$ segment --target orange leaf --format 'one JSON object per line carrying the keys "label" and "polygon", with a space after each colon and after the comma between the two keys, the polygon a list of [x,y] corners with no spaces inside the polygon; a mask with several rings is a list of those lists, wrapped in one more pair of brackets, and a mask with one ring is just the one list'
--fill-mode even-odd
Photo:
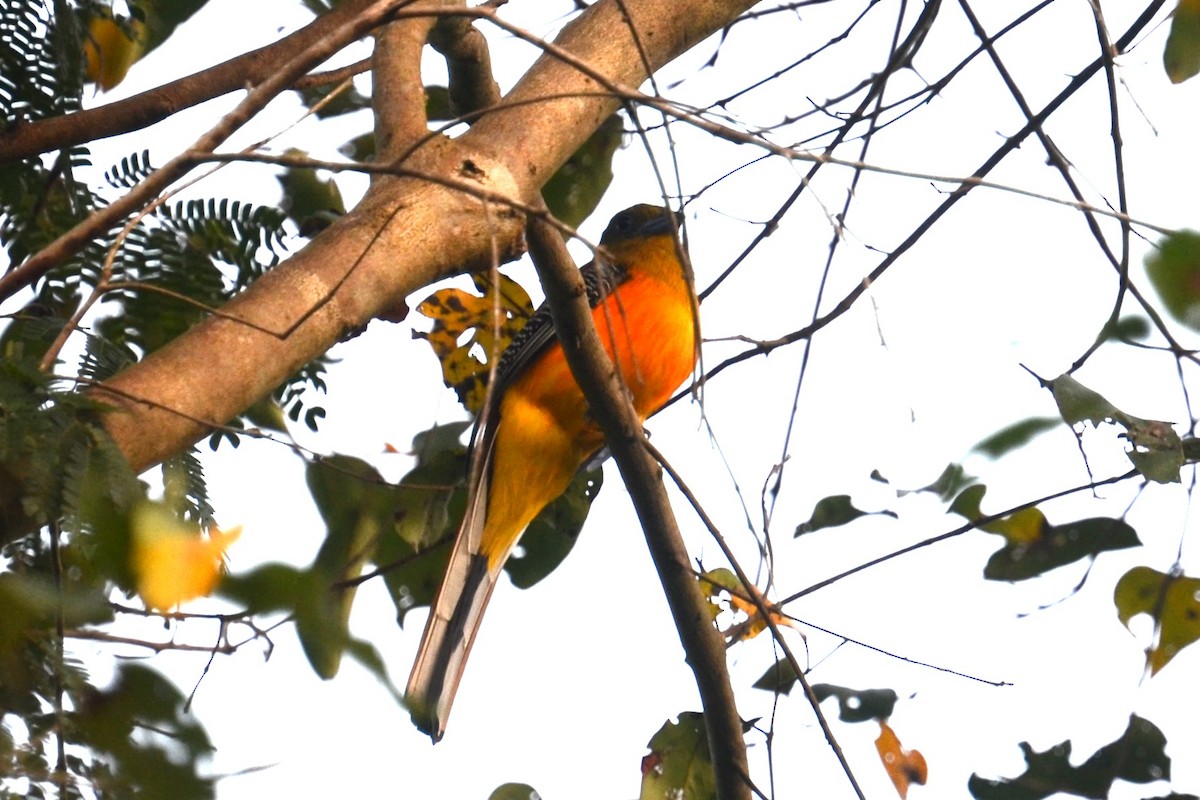
{"label": "orange leaf", "polygon": [[917,750],[904,750],[894,732],[885,721],[880,720],[881,732],[875,743],[883,765],[902,799],[906,798],[908,789],[911,784],[924,785],[927,780],[927,766],[923,755]]}

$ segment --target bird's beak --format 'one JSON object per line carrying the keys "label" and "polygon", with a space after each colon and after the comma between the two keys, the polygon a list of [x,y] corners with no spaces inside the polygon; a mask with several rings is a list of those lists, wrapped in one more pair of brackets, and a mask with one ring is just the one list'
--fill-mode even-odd
{"label": "bird's beak", "polygon": [[[642,228],[638,231],[638,235],[645,236],[659,235],[664,234],[671,233],[673,229],[678,229],[683,223],[684,219],[682,213],[671,211],[669,215],[665,214],[656,217],[643,224]],[[672,216],[674,219],[674,227],[671,221]]]}

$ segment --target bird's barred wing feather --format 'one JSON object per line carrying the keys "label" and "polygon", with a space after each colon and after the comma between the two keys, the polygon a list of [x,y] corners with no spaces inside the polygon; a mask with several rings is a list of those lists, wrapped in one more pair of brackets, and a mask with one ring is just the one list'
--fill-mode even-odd
{"label": "bird's barred wing feather", "polygon": [[[496,404],[503,393],[504,389],[526,369],[556,338],[549,304],[544,302],[514,338],[501,357],[496,372],[496,385],[492,395]],[[589,306],[595,308],[628,277],[628,271],[623,265],[610,263],[604,259],[598,258],[580,269],[585,285]]]}

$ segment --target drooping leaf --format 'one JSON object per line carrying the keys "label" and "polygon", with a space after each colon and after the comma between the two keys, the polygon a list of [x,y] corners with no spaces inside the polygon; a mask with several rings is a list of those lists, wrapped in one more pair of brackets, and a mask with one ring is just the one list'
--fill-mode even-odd
{"label": "drooping leaf", "polygon": [[683,712],[678,715],[678,722],[666,722],[648,743],[650,753],[643,757],[641,769],[642,779],[639,800],[676,800],[680,798],[708,799],[716,797],[715,776],[710,756],[703,714],[696,712]]}
{"label": "drooping leaf", "polygon": [[329,604],[329,615],[320,617],[338,628],[333,634],[320,628],[314,637],[304,638],[310,629],[300,625],[302,646],[321,678],[330,679],[337,673],[344,646],[350,642],[349,618],[356,591],[355,587],[343,584],[359,577],[365,564],[372,559],[377,544],[382,537],[391,534],[396,493],[368,463],[348,456],[336,455],[311,462],[307,471],[308,485],[327,528],[326,537],[310,569],[316,575],[325,576],[326,590],[317,592],[316,599]]}
{"label": "drooping leaf", "polygon": [[281,563],[266,563],[246,572],[228,575],[219,588],[221,595],[240,604],[253,614],[278,613],[292,616],[305,653],[315,673],[324,679],[332,678],[343,654],[348,654],[373,673],[399,702],[401,694],[390,683],[384,663],[373,646],[350,635],[343,616],[343,608],[336,598],[343,588],[331,583],[329,576],[315,569],[301,569]]}
{"label": "drooping leaf", "polygon": [[596,208],[612,181],[612,159],[622,140],[623,122],[620,114],[613,114],[598,128],[543,186],[542,196],[553,215],[568,225],[576,227],[589,217]]}
{"label": "drooping leaf", "polygon": [[991,458],[998,458],[1027,444],[1040,434],[1059,426],[1060,419],[1052,417],[1031,417],[1011,424],[975,445],[972,450],[983,454]]}
{"label": "drooping leaf", "polygon": [[397,488],[397,502],[394,514],[397,533],[400,539],[415,547],[426,547],[450,538],[456,529],[463,510],[468,451],[460,438],[471,423],[463,421],[440,425],[414,436],[413,451],[418,463],[400,481]]}
{"label": "drooping leaf", "polygon": [[[1167,310],[1175,319],[1194,330],[1200,330],[1200,232],[1185,230],[1166,236],[1146,258],[1146,270],[1152,284]],[[1194,7],[1198,4],[1189,0],[1189,4]]]}
{"label": "drooping leaf", "polygon": [[[441,363],[445,384],[456,391],[465,408],[474,415],[482,408],[490,365],[504,350],[533,313],[533,305],[527,293],[514,281],[501,275],[498,296],[486,275],[474,275],[474,279],[479,295],[453,288],[437,291],[417,306],[417,311],[434,321],[429,333],[414,331],[414,337],[427,340]],[[464,333],[471,335],[463,342]]]}
{"label": "drooping leaf", "polygon": [[885,769],[902,800],[906,798],[910,784],[924,785],[928,778],[928,768],[923,755],[917,750],[905,750],[893,730],[886,721],[880,720],[881,733],[875,742],[876,748]]}
{"label": "drooping leaf", "polygon": [[853,506],[850,495],[834,495],[820,499],[814,507],[811,518],[797,526],[794,533],[794,538],[824,528],[844,525],[860,517],[870,515],[882,515],[896,518],[898,514],[889,510],[884,510],[872,512],[863,511]]}
{"label": "drooping leaf", "polygon": [[1040,800],[1060,793],[1101,800],[1108,797],[1113,783],[1118,779],[1141,784],[1170,778],[1170,759],[1165,753],[1166,738],[1154,724],[1133,714],[1128,726],[1120,738],[1097,751],[1078,768],[1070,763],[1071,741],[1065,741],[1042,752],[1037,752],[1026,742],[1019,743],[1027,764],[1024,774],[1011,779],[985,779],[974,773],[968,781],[968,789],[977,800]]}
{"label": "drooping leaf", "polygon": [[[1051,570],[1085,558],[1094,557],[1102,552],[1140,546],[1136,531],[1122,520],[1099,517],[1056,525],[1050,523],[1038,508],[1027,508],[1002,518],[978,525],[980,530],[1003,536],[1006,544],[990,557],[984,571],[985,578],[992,580],[1019,581],[1039,576]],[[965,489],[953,503],[949,510],[974,522],[987,516],[981,511],[981,502],[986,492],[986,486],[977,485]]]}
{"label": "drooping leaf", "polygon": [[1139,566],[1130,570],[1118,581],[1114,593],[1114,600],[1120,621],[1127,626],[1132,618],[1140,614],[1149,614],[1154,620],[1154,639],[1146,651],[1148,667],[1151,675],[1155,674],[1182,650],[1200,639],[1200,579],[1161,573],[1149,567]]}
{"label": "drooping leaf", "polygon": [[857,690],[829,684],[813,684],[812,689],[818,700],[823,701],[829,697],[837,697],[839,709],[839,719],[850,724],[872,720],[885,720],[891,716],[898,697],[895,691],[890,689],[879,689]]}
{"label": "drooping leaf", "polygon": [[504,566],[513,584],[522,589],[531,587],[548,575],[565,559],[575,544],[586,520],[591,506],[603,485],[603,469],[597,468],[577,474],[564,494],[552,502],[534,519],[521,537],[518,550],[512,554]]}
{"label": "drooping leaf", "polygon": [[460,440],[470,422],[457,422],[433,427],[414,436],[413,451],[417,458],[417,465],[397,484],[394,514],[394,532],[381,536],[375,550],[374,564],[383,574],[384,581],[396,606],[398,622],[402,625],[407,612],[416,606],[430,605],[442,580],[452,543],[464,510],[468,448]]}
{"label": "drooping leaf", "polygon": [[1164,68],[1168,77],[1172,83],[1180,83],[1194,77],[1200,70],[1200,0],[1178,0],[1164,52],[1163,58]]}

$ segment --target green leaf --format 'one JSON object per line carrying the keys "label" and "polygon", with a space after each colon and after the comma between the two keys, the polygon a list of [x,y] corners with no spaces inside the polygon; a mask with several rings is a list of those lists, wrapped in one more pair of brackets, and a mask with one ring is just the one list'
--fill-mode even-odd
{"label": "green leaf", "polygon": [[1129,725],[1120,738],[1098,750],[1082,765],[1075,767],[1070,763],[1071,741],[1065,741],[1042,752],[1037,752],[1026,742],[1019,743],[1027,764],[1025,772],[1014,779],[985,779],[974,773],[968,781],[968,789],[977,800],[1040,800],[1060,793],[1101,800],[1108,797],[1113,783],[1120,780],[1143,784],[1170,778],[1170,758],[1165,754],[1166,738],[1153,723],[1131,714]]}
{"label": "green leaf", "polygon": [[152,51],[166,41],[175,31],[178,26],[189,19],[206,4],[208,0],[127,0],[134,17],[142,20],[146,27],[146,35],[142,56]]}
{"label": "green leaf", "polygon": [[[1109,518],[1094,518],[1058,525],[1051,525],[1038,508],[1026,508],[1002,518],[980,524],[978,529],[1005,537],[1005,545],[991,556],[984,570],[984,577],[993,580],[1019,581],[1038,576],[1050,570],[1102,552],[1141,546],[1135,530],[1121,520]],[[978,485],[966,488],[952,504],[949,512],[958,514],[973,522],[978,522],[987,516],[981,511],[981,502],[986,492],[986,486]]]}
{"label": "green leaf", "polygon": [[858,690],[827,684],[813,684],[812,689],[819,701],[823,701],[829,697],[836,697],[839,705],[839,719],[845,722],[854,723],[877,719],[884,720],[891,716],[898,697],[894,690],[888,689],[878,689]]}
{"label": "green leaf", "polygon": [[1175,319],[1194,330],[1200,330],[1200,233],[1188,230],[1167,235],[1146,258],[1146,269],[1151,282],[1167,310]]}
{"label": "green leaf", "polygon": [[1196,0],[1179,0],[1175,10],[1163,57],[1164,68],[1168,77],[1172,83],[1181,83],[1196,75],[1200,70],[1200,2]]}
{"label": "green leaf", "polygon": [[355,587],[339,587],[341,583],[357,578],[373,555],[378,542],[384,534],[391,535],[396,491],[367,463],[352,457],[336,455],[311,462],[306,472],[309,488],[327,527],[327,535],[310,569],[313,574],[324,578],[325,590],[316,592],[315,598],[328,603],[328,608],[314,619],[319,623],[313,626],[298,624],[305,651],[318,674],[328,680],[337,673],[343,648],[350,639],[348,624],[352,605],[356,594]]}
{"label": "green leaf", "polygon": [[[343,89],[334,97],[319,108],[314,115],[321,119],[326,119],[371,108],[371,102],[369,98],[360,93],[356,87],[352,85],[348,88]],[[340,87],[340,83],[314,86],[298,90],[301,100],[305,107],[311,109],[326,99],[333,90]]]}
{"label": "green leaf", "polygon": [[948,512],[960,515],[971,521],[976,521],[983,516],[981,509],[981,502],[987,491],[986,485],[977,484],[965,487],[951,503]]}
{"label": "green leaf", "polygon": [[488,800],[541,800],[541,797],[536,790],[526,784],[510,783],[506,783],[496,788],[489,796]]}
{"label": "green leaf", "polygon": [[1006,545],[990,557],[984,571],[985,578],[992,580],[1017,581],[1037,577],[1051,570],[1085,558],[1093,558],[1102,552],[1141,546],[1135,530],[1125,522],[1117,519],[1099,517],[1058,525],[1050,525],[1036,508],[1024,516],[1015,515],[985,526],[985,530],[1006,536]]}
{"label": "green leaf", "polygon": [[185,708],[185,698],[175,686],[148,666],[126,661],[118,663],[116,677],[108,689],[91,691],[75,699],[76,710],[71,714],[73,725],[83,743],[92,750],[101,774],[105,774],[106,796],[135,797],[146,800],[208,800],[216,795],[213,779],[200,776],[198,768],[213,748],[203,728]]}
{"label": "green leaf", "polygon": [[981,441],[973,448],[973,452],[979,452],[991,458],[997,458],[1026,445],[1034,438],[1042,433],[1055,428],[1060,424],[1060,419],[1052,417],[1031,417],[1011,424]]}
{"label": "green leaf", "polygon": [[1127,429],[1125,436],[1133,447],[1125,452],[1135,467],[1146,477],[1160,483],[1180,482],[1179,472],[1186,460],[1182,441],[1169,423],[1143,419],[1121,411],[1101,395],[1080,383],[1068,375],[1060,375],[1050,385],[1064,421],[1073,426],[1082,422],[1089,422],[1096,426],[1104,422],[1113,422]]}
{"label": "green leaf", "polygon": [[543,186],[542,196],[553,215],[568,225],[576,228],[595,210],[612,180],[612,159],[621,142],[623,131],[623,121],[619,114],[614,114],[604,122]]}
{"label": "green leaf", "polygon": [[1180,472],[1186,460],[1182,441],[1169,423],[1127,417],[1123,421],[1127,429],[1127,437],[1133,449],[1127,452],[1128,457],[1143,476],[1160,483],[1180,483]]}
{"label": "green leaf", "polygon": [[603,485],[603,469],[597,468],[576,475],[565,493],[551,503],[533,520],[520,539],[519,547],[503,566],[514,584],[523,589],[531,587],[548,575],[565,559],[575,544],[586,520],[591,506]]}
{"label": "green leaf", "polygon": [[815,506],[810,520],[798,525],[794,533],[794,538],[823,528],[842,526],[860,517],[870,515],[881,515],[897,518],[897,514],[889,510],[870,512],[863,511],[853,506],[849,495],[834,495],[819,500]]}
{"label": "green leaf", "polygon": [[[289,168],[277,178],[283,191],[281,206],[289,218],[293,220],[303,235],[310,238],[328,226],[331,221],[344,214],[346,210],[339,188],[332,177],[321,179],[316,170],[307,168]],[[303,158],[307,156],[306,152],[292,148],[285,152],[286,156]]]}
{"label": "green leaf", "polygon": [[374,556],[374,563],[383,573],[385,584],[396,606],[398,623],[402,626],[407,612],[413,608],[431,604],[443,577],[452,543],[464,510],[466,490],[467,449],[459,439],[471,423],[463,421],[435,427],[414,436],[413,450],[418,463],[397,485],[394,515],[394,533],[380,537]]}
{"label": "green leaf", "polygon": [[1063,374],[1051,382],[1050,387],[1064,421],[1070,426],[1087,421],[1096,426],[1108,421],[1113,421],[1121,412],[1101,395],[1080,383],[1069,375]]}
{"label": "green leaf", "polygon": [[28,691],[35,682],[33,671],[40,669],[40,660],[45,656],[40,645],[55,628],[59,613],[66,628],[77,628],[111,622],[114,615],[107,601],[107,593],[99,587],[80,585],[74,580],[65,580],[62,595],[49,578],[35,573],[25,574],[4,570],[0,575],[0,656],[0,697],[11,697],[12,693]]}
{"label": "green leaf", "polygon": [[671,800],[686,798],[699,800],[716,797],[715,776],[710,757],[703,714],[696,712],[681,712],[677,722],[667,722],[648,742],[650,753],[643,758],[641,791],[638,800]]}
{"label": "green leaf", "polygon": [[418,460],[416,466],[399,481],[395,511],[396,531],[401,539],[415,546],[425,547],[451,538],[457,529],[465,500],[465,481],[468,451],[459,439],[472,423],[463,421],[433,427],[416,435],[413,442],[413,452]]}
{"label": "green leaf", "polygon": [[1121,318],[1114,324],[1105,328],[1101,335],[1105,341],[1133,342],[1144,340],[1150,335],[1151,327],[1149,320],[1141,316],[1129,316]]}
{"label": "green leaf", "polygon": [[790,661],[781,658],[769,667],[751,687],[777,694],[787,695],[798,682],[798,678]]}
{"label": "green leaf", "polygon": [[927,492],[935,494],[944,502],[948,502],[954,497],[965,487],[975,483],[975,478],[965,472],[964,468],[958,464],[952,463],[947,465],[939,477],[932,483],[924,487],[914,490],[900,490],[897,495],[902,496],[916,492]]}

